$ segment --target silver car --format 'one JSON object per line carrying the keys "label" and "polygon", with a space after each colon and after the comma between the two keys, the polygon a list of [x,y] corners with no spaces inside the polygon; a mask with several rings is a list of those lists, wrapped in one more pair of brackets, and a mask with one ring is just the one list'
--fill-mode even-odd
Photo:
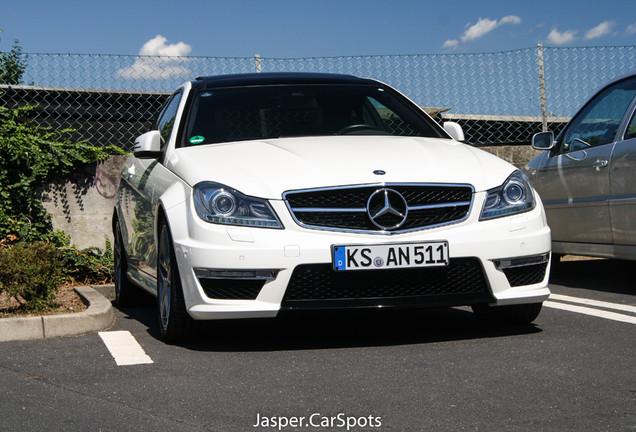
{"label": "silver car", "polygon": [[636,260],[636,72],[609,83],[589,100],[567,125],[555,140],[552,132],[538,133],[532,139],[533,148],[544,151],[527,164],[525,170],[543,200],[552,234],[553,253],[557,255],[571,254]]}

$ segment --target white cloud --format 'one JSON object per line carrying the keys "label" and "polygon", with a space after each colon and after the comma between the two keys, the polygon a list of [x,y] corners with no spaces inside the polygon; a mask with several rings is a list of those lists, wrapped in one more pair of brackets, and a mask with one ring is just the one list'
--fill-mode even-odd
{"label": "white cloud", "polygon": [[627,35],[631,35],[636,33],[636,22],[627,26],[625,32]]}
{"label": "white cloud", "polygon": [[480,18],[477,23],[469,27],[468,28],[461,37],[461,41],[464,42],[471,41],[480,38],[494,30],[496,28],[504,24],[520,24],[522,21],[520,17],[514,15],[510,15],[504,17],[498,21],[486,18]]}
{"label": "white cloud", "polygon": [[499,25],[504,24],[521,24],[522,21],[520,17],[514,15],[510,15],[503,18],[499,21]]}
{"label": "white cloud", "polygon": [[484,19],[480,18],[478,22],[467,29],[461,37],[462,42],[465,42],[477,39],[482,37],[496,28],[497,24],[497,20]]}
{"label": "white cloud", "polygon": [[192,74],[192,71],[186,67],[168,64],[166,60],[152,60],[152,58],[144,57],[146,58],[138,58],[132,66],[124,69],[120,69],[117,73],[119,77],[127,79],[165,79],[183,76],[188,76]]}
{"label": "white cloud", "polygon": [[584,39],[593,39],[601,37],[606,35],[610,33],[615,25],[615,23],[611,21],[605,21],[591,29],[586,32]]}
{"label": "white cloud", "polygon": [[549,42],[557,45],[566,44],[572,42],[576,40],[576,36],[577,30],[568,30],[564,32],[560,32],[554,28],[550,33],[547,38]]}
{"label": "white cloud", "polygon": [[152,39],[145,43],[140,50],[139,55],[158,56],[187,56],[191,51],[191,46],[182,42],[179,42],[175,44],[166,44],[167,39],[161,35],[157,35]]}
{"label": "white cloud", "polygon": [[448,40],[443,43],[442,48],[450,49],[454,49],[458,46],[459,42],[458,40],[454,39],[450,39]]}
{"label": "white cloud", "polygon": [[127,79],[164,79],[191,75],[192,71],[183,65],[188,59],[179,58],[188,55],[191,51],[191,46],[182,42],[174,44],[167,44],[167,39],[161,35],[157,35],[152,39],[145,43],[140,50],[139,55],[135,60],[134,64],[127,68],[121,69],[116,73],[119,77]]}

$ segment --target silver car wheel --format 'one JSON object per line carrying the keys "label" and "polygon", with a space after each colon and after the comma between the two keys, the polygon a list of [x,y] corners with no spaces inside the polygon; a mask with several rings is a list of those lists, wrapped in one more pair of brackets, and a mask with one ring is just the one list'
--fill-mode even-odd
{"label": "silver car wheel", "polygon": [[118,306],[129,306],[136,302],[138,293],[137,288],[127,277],[128,269],[128,264],[119,221],[117,221],[114,228],[114,240],[113,247],[114,269],[115,301]]}
{"label": "silver car wheel", "polygon": [[167,227],[163,224],[160,234],[158,257],[158,296],[160,324],[164,333],[168,328],[170,316],[171,302],[172,278],[172,247],[170,241],[170,237],[168,233]]}

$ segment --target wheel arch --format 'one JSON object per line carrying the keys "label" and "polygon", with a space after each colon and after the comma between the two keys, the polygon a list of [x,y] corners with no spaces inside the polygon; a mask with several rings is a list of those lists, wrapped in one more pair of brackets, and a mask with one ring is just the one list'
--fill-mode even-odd
{"label": "wheel arch", "polygon": [[[158,198],[155,203],[154,218],[154,238],[155,252],[157,252],[160,239],[160,230],[163,222],[165,222],[174,246],[175,241],[179,241],[188,237],[188,223],[189,213],[188,206],[190,202],[191,191],[187,185],[181,182],[173,182]],[[182,258],[180,253],[176,253],[177,262],[181,262]]]}
{"label": "wheel arch", "polygon": [[188,206],[190,202],[191,190],[187,185],[179,182],[175,182],[166,189],[159,197],[157,201],[154,213],[155,217],[154,226],[155,244],[158,244],[159,236],[159,228],[164,220],[167,225],[170,233],[173,239],[183,238],[188,235],[188,219],[189,215]]}

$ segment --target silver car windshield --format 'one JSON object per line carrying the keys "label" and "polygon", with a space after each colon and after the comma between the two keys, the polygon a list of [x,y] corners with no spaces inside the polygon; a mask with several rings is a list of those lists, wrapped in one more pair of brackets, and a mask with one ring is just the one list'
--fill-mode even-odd
{"label": "silver car windshield", "polygon": [[185,146],[248,140],[304,136],[347,135],[351,134],[366,135],[385,135],[446,137],[438,126],[416,107],[389,90],[382,87],[342,85],[275,85],[271,86],[201,90],[195,95],[191,107],[183,140]]}

